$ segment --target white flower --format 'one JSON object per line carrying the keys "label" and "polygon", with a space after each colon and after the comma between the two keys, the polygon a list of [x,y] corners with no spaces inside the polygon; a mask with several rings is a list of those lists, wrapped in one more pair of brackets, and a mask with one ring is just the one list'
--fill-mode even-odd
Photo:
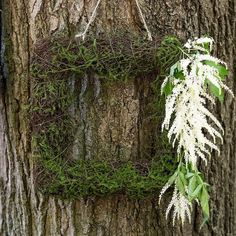
{"label": "white flower", "polygon": [[159,205],[162,198],[163,195],[171,185],[167,182],[163,188],[162,189],[159,196]]}
{"label": "white flower", "polygon": [[[219,152],[219,148],[215,144],[217,138],[223,140],[221,133],[223,129],[220,123],[217,119],[205,106],[207,100],[213,103],[215,102],[210,95],[208,95],[206,87],[206,81],[208,81],[218,89],[220,95],[223,88],[233,94],[231,90],[221,81],[218,70],[212,66],[203,64],[203,61],[210,61],[219,64],[226,65],[225,63],[218,59],[209,55],[201,54],[189,54],[188,58],[181,60],[171,67],[170,76],[167,77],[163,84],[162,89],[170,78],[173,82],[174,87],[171,94],[166,97],[165,118],[161,127],[168,130],[168,137],[171,142],[172,139],[173,147],[178,140],[177,150],[177,154],[184,153],[185,162],[189,162],[196,166],[197,164],[197,160],[200,158],[206,162],[206,155],[208,155],[212,149]],[[193,41],[188,41],[186,47],[192,48],[196,47],[194,45],[207,42],[213,42],[212,39],[203,38]],[[179,79],[174,77],[176,69],[184,74],[184,79]],[[204,133],[206,130],[210,134],[211,138],[205,136]]]}
{"label": "white flower", "polygon": [[[190,50],[196,50],[206,52],[208,53],[212,51],[213,42],[214,42],[213,38],[207,37],[202,37],[200,38],[195,38],[195,40],[190,40],[190,39],[185,43],[184,47],[188,49],[188,52],[190,52]],[[204,46],[204,44],[208,44],[209,45],[209,49],[206,49]]]}
{"label": "white flower", "polygon": [[191,221],[191,208],[192,206],[188,199],[180,192],[179,192],[177,188],[175,187],[172,198],[167,208],[166,213],[166,218],[167,218],[170,211],[173,207],[173,225],[175,224],[175,220],[181,220],[181,221],[183,225],[186,220],[187,217],[190,223]]}
{"label": "white flower", "polygon": [[[173,65],[170,70],[170,75],[166,77],[161,88],[162,92],[165,91],[165,86],[169,83],[174,86],[170,94],[167,94],[165,108],[165,117],[161,128],[168,130],[168,138],[174,147],[177,142],[177,153],[179,157],[183,156],[186,164],[190,163],[193,169],[195,168],[199,159],[207,163],[207,157],[211,155],[211,151],[215,150],[219,153],[219,149],[216,144],[217,138],[223,142],[222,134],[224,130],[222,126],[215,116],[206,108],[206,102],[208,101],[214,104],[214,99],[208,93],[208,89],[207,84],[213,91],[215,96],[220,97],[222,90],[226,90],[234,97],[233,93],[222,81],[227,71],[227,65],[222,61],[208,54],[212,50],[213,39],[208,37],[192,40],[188,40],[184,47],[188,50],[187,58],[182,59]],[[190,222],[191,216],[191,203],[186,196],[181,193],[176,181],[171,177],[169,181],[163,188],[160,194],[159,203],[162,196],[172,183],[175,183],[175,187],[171,201],[167,207],[166,218],[173,207],[173,225],[176,218],[181,220],[183,225],[187,216]],[[188,195],[188,190],[185,185],[184,194]],[[206,137],[206,131],[210,134]]]}
{"label": "white flower", "polygon": [[208,43],[213,44],[214,40],[213,38],[209,37],[200,37],[202,38],[197,38],[195,39],[195,43],[198,44]]}

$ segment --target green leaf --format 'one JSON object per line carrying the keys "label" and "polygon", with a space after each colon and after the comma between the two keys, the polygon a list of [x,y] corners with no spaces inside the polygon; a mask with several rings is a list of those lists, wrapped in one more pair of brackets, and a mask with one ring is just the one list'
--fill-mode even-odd
{"label": "green leaf", "polygon": [[209,206],[208,208],[209,195],[207,189],[204,187],[203,186],[200,197],[201,205],[203,209],[203,211],[209,215]]}
{"label": "green leaf", "polygon": [[218,63],[211,61],[207,60],[203,62],[205,65],[209,65],[209,66],[213,67],[218,70],[219,75],[222,81],[226,80],[225,79],[225,75],[226,76],[228,75],[228,71],[226,67],[225,66]]}
{"label": "green leaf", "polygon": [[176,70],[174,73],[174,77],[178,79],[183,80],[185,79],[183,72],[184,71],[180,71]]}
{"label": "green leaf", "polygon": [[167,96],[171,94],[174,87],[170,80],[168,80],[168,81],[164,87],[163,86],[163,91],[166,97]]}
{"label": "green leaf", "polygon": [[193,176],[195,174],[190,172],[188,173],[187,173],[185,177],[188,179],[189,178]]}
{"label": "green leaf", "polygon": [[173,75],[177,72],[175,71],[178,71],[180,67],[180,63],[178,62],[176,63],[172,66],[171,65],[170,71],[170,75],[173,76],[175,76]]}
{"label": "green leaf", "polygon": [[191,196],[191,200],[192,199],[198,196],[200,192],[201,188],[202,190],[203,185],[201,184],[197,186],[197,187],[190,196]]}
{"label": "green leaf", "polygon": [[205,49],[206,49],[209,54],[210,52],[210,43],[204,43],[202,44]]}
{"label": "green leaf", "polygon": [[177,170],[169,179],[168,182],[169,185],[172,185],[176,179],[178,174]]}
{"label": "green leaf", "polygon": [[219,88],[218,88],[214,85],[210,85],[210,90],[214,96],[216,96],[219,100],[221,102],[225,101],[224,100],[224,92],[221,90],[220,92]]}
{"label": "green leaf", "polygon": [[224,100],[224,94],[223,90],[221,90],[213,84],[208,80],[206,81],[209,86],[210,92],[216,97],[221,101],[219,102],[223,102]]}
{"label": "green leaf", "polygon": [[206,188],[204,187],[203,186],[200,196],[200,203],[202,208],[204,219],[202,224],[201,227],[208,221],[209,217],[209,196]]}
{"label": "green leaf", "polygon": [[179,175],[176,182],[177,189],[184,195],[185,193],[185,186],[180,177]]}
{"label": "green leaf", "polygon": [[196,188],[197,180],[195,175],[190,179],[188,189],[188,194],[191,196]]}
{"label": "green leaf", "polygon": [[180,172],[179,175],[180,178],[182,182],[185,186],[187,185],[187,181],[186,181],[184,173]]}

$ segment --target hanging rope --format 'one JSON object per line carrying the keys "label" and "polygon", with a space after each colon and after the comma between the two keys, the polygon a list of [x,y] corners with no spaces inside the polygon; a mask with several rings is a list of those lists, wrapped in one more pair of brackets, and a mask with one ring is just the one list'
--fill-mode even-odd
{"label": "hanging rope", "polygon": [[147,32],[148,38],[151,42],[152,40],[152,35],[149,29],[148,28],[147,24],[144,17],[138,1],[139,0],[135,0],[137,7],[139,11],[139,13],[143,22],[145,28]]}
{"label": "hanging rope", "polygon": [[[85,28],[84,32],[76,34],[75,36],[76,38],[81,37],[84,41],[88,30],[90,26],[93,22],[95,19],[97,10],[101,1],[102,0],[98,0],[96,5],[93,11],[88,23]],[[140,16],[144,25],[146,31],[147,31],[148,38],[151,42],[152,40],[152,35],[149,29],[148,28],[147,24],[144,17],[140,6],[138,0],[135,0]]]}
{"label": "hanging rope", "polygon": [[88,30],[90,26],[94,20],[96,15],[97,10],[101,1],[102,0],[98,0],[96,5],[89,20],[88,24],[87,24],[85,29],[83,33],[76,34],[75,38],[76,36],[76,38],[78,37],[82,37],[82,38],[84,41]]}

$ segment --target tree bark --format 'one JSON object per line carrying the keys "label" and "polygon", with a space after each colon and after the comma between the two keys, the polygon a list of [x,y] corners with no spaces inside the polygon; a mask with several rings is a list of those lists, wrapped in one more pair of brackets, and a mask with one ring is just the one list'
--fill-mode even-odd
{"label": "tree bark", "polygon": [[[181,226],[172,227],[171,221],[166,221],[164,211],[167,204],[158,205],[156,199],[132,200],[122,195],[111,196],[104,198],[95,197],[86,199],[70,200],[62,200],[52,197],[47,197],[36,191],[34,180],[34,161],[31,148],[31,136],[27,112],[31,97],[30,90],[30,60],[35,43],[38,39],[63,33],[72,36],[83,29],[97,1],[53,0],[6,0],[2,2],[2,30],[4,27],[4,44],[1,49],[1,53],[5,53],[3,64],[1,83],[0,116],[0,191],[0,235],[45,236],[69,235],[88,236],[99,235],[103,236],[164,235],[208,235],[231,236],[236,235],[236,141],[236,130],[235,123],[236,101],[227,95],[223,104],[217,104],[216,108],[218,117],[222,122],[225,128],[225,137],[220,156],[213,155],[207,167],[203,167],[207,178],[212,187],[211,194],[211,218],[209,224],[199,233],[199,225],[202,216],[197,207],[194,211],[192,223]],[[158,1],[150,0],[140,0],[142,10],[153,35],[176,35],[182,39],[207,34],[214,38],[217,46],[215,51],[216,55],[227,62],[230,72],[227,84],[236,93],[236,83],[234,79],[236,75],[236,0],[162,0]],[[140,108],[143,104],[141,100],[150,85],[143,83],[144,89],[139,90],[132,81],[121,88],[117,87],[111,89],[118,98],[118,106],[121,112],[114,112],[117,108],[112,105],[112,97],[108,97],[106,116],[98,119],[105,121],[96,132],[106,145],[111,146],[110,152],[116,153],[116,147],[122,143],[124,149],[124,157],[129,160],[138,155],[140,125],[136,124],[140,118]],[[115,28],[124,27],[137,32],[144,31],[134,0],[104,0],[99,7],[97,17],[91,29],[95,32],[102,32],[109,31]],[[87,111],[83,118],[87,123],[88,131],[93,126],[94,120],[93,113]],[[86,138],[87,154],[92,142],[88,132]],[[105,135],[111,125],[111,132],[112,142]],[[121,134],[115,133],[117,125],[123,128]],[[115,124],[109,123],[111,119],[108,112],[114,117]],[[121,113],[126,115],[120,118]]]}

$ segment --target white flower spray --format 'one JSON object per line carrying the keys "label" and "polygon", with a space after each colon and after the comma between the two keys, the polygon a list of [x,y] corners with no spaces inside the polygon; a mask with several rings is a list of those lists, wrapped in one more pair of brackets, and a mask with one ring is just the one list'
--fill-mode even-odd
{"label": "white flower spray", "polygon": [[[214,97],[218,97],[221,102],[224,98],[224,90],[229,92],[233,97],[233,93],[223,82],[228,74],[227,65],[222,61],[210,55],[212,50],[213,42],[212,38],[205,37],[193,40],[188,40],[183,49],[183,58],[173,65],[170,69],[170,73],[165,79],[162,85],[161,92],[166,94],[165,117],[161,128],[168,130],[168,138],[174,147],[177,142],[177,154],[179,162],[179,167],[163,188],[160,194],[160,200],[165,191],[173,184],[175,186],[172,198],[167,208],[166,218],[173,207],[173,225],[177,217],[183,224],[187,218],[191,221],[191,208],[193,199],[199,202],[202,208],[204,217],[204,222],[208,220],[209,216],[209,197],[207,189],[208,184],[203,181],[201,173],[197,169],[197,164],[199,159],[203,160],[207,165],[207,157],[211,155],[211,151],[215,150],[219,153],[219,149],[216,144],[217,138],[223,142],[222,134],[223,128],[217,119],[206,107],[206,102],[214,103]],[[205,136],[207,131],[209,137]]]}

